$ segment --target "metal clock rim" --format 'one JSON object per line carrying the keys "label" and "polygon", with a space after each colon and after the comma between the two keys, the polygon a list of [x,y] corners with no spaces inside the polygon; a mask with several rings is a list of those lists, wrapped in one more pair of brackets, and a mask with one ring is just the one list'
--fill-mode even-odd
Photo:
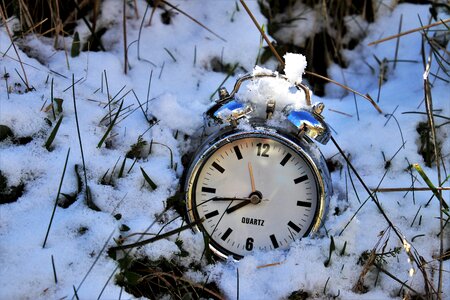
{"label": "metal clock rim", "polygon": [[[294,141],[292,136],[276,131],[276,132],[254,129],[256,130],[234,131],[223,133],[218,136],[213,136],[203,148],[199,149],[198,154],[194,156],[192,167],[188,170],[186,183],[184,189],[186,193],[187,203],[187,215],[190,222],[198,221],[198,216],[196,216],[194,211],[195,207],[193,203],[196,183],[199,173],[209,157],[219,148],[227,144],[237,140],[252,137],[271,138],[287,146],[298,153],[306,162],[314,175],[319,197],[314,220],[303,236],[304,237],[309,236],[317,232],[321,225],[324,219],[328,204],[327,193],[327,188],[323,174],[319,168],[320,162],[311,156],[303,147],[311,148],[300,140]],[[216,244],[212,238],[212,242],[209,243],[209,247],[214,254],[224,259],[231,255],[235,258],[242,258],[242,256],[234,253]],[[201,232],[202,224],[192,227],[197,232]],[[205,229],[205,234],[209,235]]]}

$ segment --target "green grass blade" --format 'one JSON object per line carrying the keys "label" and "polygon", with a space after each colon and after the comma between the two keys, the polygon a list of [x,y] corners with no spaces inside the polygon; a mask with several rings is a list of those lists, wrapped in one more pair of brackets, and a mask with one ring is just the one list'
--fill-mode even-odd
{"label": "green grass blade", "polygon": [[70,152],[70,148],[69,147],[67,154],[64,166],[63,171],[60,182],[57,194],[54,205],[51,217],[49,223],[44,241],[42,247],[45,248],[46,243],[50,230],[55,213],[57,204],[64,178],[67,165]]}
{"label": "green grass blade", "polygon": [[124,159],[122,163],[121,167],[118,174],[118,178],[122,178],[123,176],[125,165],[126,161],[126,157],[124,157]]}
{"label": "green grass blade", "polygon": [[103,143],[106,139],[109,134],[114,126],[117,119],[121,111],[123,104],[124,101],[122,101],[116,114],[113,120],[109,126],[107,130],[104,135],[100,141],[97,146],[97,148],[101,148],[101,147]]}
{"label": "green grass blade", "polygon": [[91,191],[90,190],[89,186],[86,186],[86,192],[85,190],[86,196],[86,205],[91,209],[95,211],[101,211],[101,209],[95,204],[93,200]]}
{"label": "green grass blade", "polygon": [[151,179],[147,174],[141,166],[140,168],[142,173],[146,181],[150,186],[152,189],[153,190],[157,189],[157,186]]}
{"label": "green grass blade", "polygon": [[416,163],[412,165],[420,175],[425,182],[432,191],[435,196],[441,201],[443,206],[445,210],[448,210],[449,208],[448,204],[445,201],[441,196],[441,195],[438,191],[438,190],[431,181],[422,168],[419,164]]}
{"label": "green grass blade", "polygon": [[75,32],[71,49],[71,57],[75,57],[79,56],[80,52],[81,45],[80,40],[80,38],[78,32]]}
{"label": "green grass blade", "polygon": [[63,116],[61,116],[58,121],[51,133],[46,142],[45,145],[44,145],[47,150],[50,151],[50,147],[55,138],[58,131],[63,118]]}

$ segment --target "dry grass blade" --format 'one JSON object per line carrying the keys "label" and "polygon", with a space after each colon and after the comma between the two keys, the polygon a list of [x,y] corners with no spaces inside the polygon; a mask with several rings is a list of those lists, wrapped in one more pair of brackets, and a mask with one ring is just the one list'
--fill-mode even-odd
{"label": "dry grass blade", "polygon": [[[269,48],[280,64],[284,67],[285,63],[276,50],[273,46],[268,37],[246,4],[244,0],[240,0],[240,4],[241,3],[248,14],[266,42]],[[331,79],[313,72],[305,71],[306,74],[316,77],[329,82],[337,85],[344,89],[356,94],[364,98],[370,102],[380,114],[382,111],[372,98],[368,95],[364,95],[349,87],[339,83]],[[312,105],[308,100],[306,105]]]}
{"label": "dry grass blade", "polygon": [[332,112],[333,112],[349,117],[353,117],[353,115],[340,111],[333,109],[329,109],[331,108],[327,109]]}
{"label": "dry grass blade", "polygon": [[[385,274],[394,280],[402,285],[402,286],[407,288],[414,293],[419,296],[420,294],[419,292],[414,289],[409,285],[408,285],[404,282],[403,282],[397,277],[383,268],[383,267],[375,262],[373,262],[373,264],[377,269]],[[403,299],[407,299],[406,297]]]}
{"label": "dry grass blade", "polygon": [[[150,16],[149,21],[147,26],[150,26],[155,12],[158,6],[160,6],[161,0],[156,0],[153,2],[153,6],[152,11]],[[143,19],[145,19],[145,16],[147,11],[146,9],[146,13],[145,11]],[[148,7],[151,5],[147,5],[147,10],[148,9]]]}
{"label": "dry grass blade", "polygon": [[103,45],[100,38],[98,36],[95,31],[95,28],[93,28],[82,12],[82,9],[76,0],[72,0],[72,2],[74,5],[76,9],[76,10],[80,15],[83,21],[88,28],[94,40],[98,43],[99,47],[102,51],[106,51],[106,50]]}
{"label": "dry grass blade", "polygon": [[225,42],[227,42],[225,39],[211,30],[203,24],[185,12],[181,10],[177,7],[164,0],[161,0],[161,2],[167,5],[173,9],[184,15],[197,24],[215,36],[221,40]]}
{"label": "dry grass blade", "polygon": [[262,265],[257,266],[256,268],[259,269],[271,267],[278,266],[284,263],[282,262],[276,262],[274,263],[273,263]]}
{"label": "dry grass blade", "polygon": [[[276,58],[282,66],[284,66],[284,62],[276,50],[273,46],[268,37],[261,26],[259,24],[255,17],[246,4],[244,0],[240,0],[240,2],[252,20],[257,29],[259,30],[262,37],[263,37],[271,51]],[[306,104],[310,105],[310,102]]]}
{"label": "dry grass blade", "polygon": [[158,235],[152,238],[140,241],[130,244],[112,247],[108,250],[111,252],[117,251],[118,250],[122,250],[139,247],[168,237],[198,225],[204,221],[203,217],[202,219],[196,221],[189,224],[170,231],[160,235]]}
{"label": "dry grass blade", "polygon": [[[428,125],[430,129],[432,141],[434,145],[434,154],[436,158],[436,166],[438,178],[438,183],[442,182],[441,181],[440,156],[440,151],[438,145],[436,134],[436,130],[433,113],[433,105],[431,93],[431,87],[428,78],[430,72],[431,64],[431,56],[430,56],[427,63],[423,77],[424,81],[424,88],[426,109],[428,120]],[[432,188],[434,194],[439,200],[439,212],[440,228],[442,231],[444,227],[443,208],[448,211],[449,207],[444,200],[442,194],[442,190],[437,191],[429,179],[427,182],[427,178],[425,173],[420,171],[420,166],[416,164],[413,165],[426,182],[429,187]],[[439,260],[438,293],[437,297],[442,298],[443,273],[443,260]],[[441,257],[444,253],[444,246],[443,235],[440,235],[440,247],[439,251]],[[447,21],[450,21],[448,18]]]}
{"label": "dry grass blade", "polygon": [[340,87],[348,91],[358,95],[365,99],[369,101],[380,114],[383,113],[383,112],[373,99],[367,94],[365,95],[347,86],[337,82],[331,79],[321,75],[309,71],[305,71],[306,74],[322,79],[339,86]]}
{"label": "dry grass blade", "polygon": [[368,44],[368,46],[376,45],[377,44],[390,40],[409,34],[423,30],[439,25],[444,24],[450,22],[450,17],[449,19],[443,20],[424,26],[410,30],[394,35],[375,41]]}
{"label": "dry grass blade", "polygon": [[127,74],[128,64],[128,57],[127,40],[127,36],[126,17],[126,9],[127,1],[125,0],[123,0],[123,35],[124,53],[124,73]]}
{"label": "dry grass blade", "polygon": [[203,285],[195,283],[185,278],[166,272],[155,272],[150,275],[149,275],[145,278],[141,279],[144,280],[153,277],[157,277],[161,280],[164,281],[166,286],[171,286],[170,282],[166,281],[164,277],[168,277],[174,281],[174,282],[178,282],[180,281],[185,283],[192,287],[192,288],[197,289],[203,292],[205,292],[210,295],[209,296],[214,298],[208,298],[211,299],[224,299],[221,295],[212,290],[207,288]]}
{"label": "dry grass blade", "polygon": [[27,90],[30,90],[30,87],[26,72],[24,68],[24,64],[23,64],[17,49],[13,40],[13,38],[11,33],[7,24],[7,20],[5,14],[3,10],[3,6],[0,6],[0,14],[3,21],[3,24],[9,37],[18,60],[21,66],[23,74],[24,74],[25,82],[25,84],[27,88]]}
{"label": "dry grass blade", "polygon": [[[374,194],[367,186],[356,170],[335,139],[331,135],[331,140],[339,151],[346,162],[358,179],[361,184],[368,194],[369,196],[365,202],[366,202],[370,199],[372,200],[385,220],[388,224],[390,229],[394,232],[400,242],[403,244],[406,242],[404,236],[397,228],[387,215],[380,203]],[[427,279],[427,275],[425,271],[422,267],[419,259],[415,256],[410,255],[411,263],[414,263],[421,271],[425,280]],[[442,216],[441,219],[442,222]],[[428,286],[428,281],[427,284]]]}

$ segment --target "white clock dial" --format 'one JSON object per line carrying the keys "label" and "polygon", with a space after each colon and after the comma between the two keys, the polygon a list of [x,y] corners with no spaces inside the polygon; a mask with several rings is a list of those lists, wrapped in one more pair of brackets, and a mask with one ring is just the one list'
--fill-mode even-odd
{"label": "white clock dial", "polygon": [[320,202],[320,192],[318,175],[312,167],[311,159],[302,151],[282,139],[257,135],[245,135],[220,143],[214,150],[210,150],[207,156],[197,170],[189,190],[191,215],[196,219],[205,218],[204,222],[200,225],[205,233],[209,236],[212,246],[221,253],[231,254],[237,257],[245,256],[255,250],[287,249],[292,241],[308,234],[317,219]]}

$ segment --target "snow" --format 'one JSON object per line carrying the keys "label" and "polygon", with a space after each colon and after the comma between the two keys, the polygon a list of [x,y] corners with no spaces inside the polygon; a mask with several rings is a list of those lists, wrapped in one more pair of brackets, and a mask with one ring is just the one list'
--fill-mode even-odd
{"label": "snow", "polygon": [[[117,271],[117,262],[111,259],[101,248],[115,246],[114,240],[132,233],[147,232],[157,234],[167,221],[177,219],[164,228],[163,232],[179,228],[184,223],[175,211],[164,211],[166,200],[177,191],[182,171],[182,157],[193,144],[183,136],[195,134],[203,124],[203,114],[217,96],[210,97],[228,75],[212,71],[211,60],[218,57],[225,64],[238,64],[236,72],[223,83],[231,92],[235,79],[247,72],[266,72],[260,67],[254,67],[261,37],[242,7],[238,12],[234,1],[170,1],[228,41],[223,41],[179,13],[172,16],[170,25],[162,24],[157,9],[151,25],[143,27],[139,43],[132,43],[128,53],[130,69],[124,74],[124,63],[121,1],[103,1],[100,23],[108,28],[103,38],[107,52],[84,52],[73,58],[51,47],[53,40],[35,36],[23,41],[34,50],[28,53],[18,50],[30,83],[36,90],[23,94],[22,71],[4,28],[0,28],[0,73],[8,72],[8,85],[21,84],[8,94],[3,76],[0,85],[0,124],[10,127],[17,138],[30,136],[34,139],[26,145],[16,145],[9,139],[0,142],[0,168],[10,187],[25,182],[25,192],[16,202],[0,205],[0,299],[49,299],[72,298],[74,285],[81,300],[100,297],[104,299],[132,298],[109,278]],[[186,230],[180,234],[184,248],[191,255],[178,261],[185,266],[202,261],[203,271],[191,270],[185,275],[194,281],[213,280],[227,299],[235,299],[238,291],[240,299],[280,299],[302,289],[315,299],[339,295],[340,299],[399,298],[401,285],[380,272],[375,286],[375,271],[364,278],[369,291],[364,295],[352,291],[364,266],[356,263],[363,252],[376,247],[379,253],[383,245],[376,243],[388,226],[376,207],[352,172],[348,172],[345,162],[333,144],[319,147],[325,157],[340,162],[345,168],[331,172],[334,191],[325,225],[318,235],[294,243],[289,251],[257,252],[237,262],[228,259],[208,266],[202,257],[203,237]],[[419,163],[437,186],[436,168],[427,168],[418,152],[419,136],[416,130],[417,122],[426,122],[426,115],[406,112],[424,112],[423,95],[423,69],[421,57],[421,38],[418,32],[400,38],[398,64],[389,63],[379,100],[383,114],[378,113],[368,101],[356,95],[357,111],[354,96],[331,84],[327,84],[325,97],[312,96],[313,103],[322,102],[326,105],[324,115],[337,140],[369,187],[411,187],[411,173],[405,171],[410,163]],[[367,25],[367,35],[354,50],[345,50],[346,70],[334,65],[328,70],[331,77],[377,100],[379,68],[375,58],[394,60],[396,39],[368,47],[369,42],[397,33],[399,18],[403,16],[403,31],[418,27],[429,20],[429,6],[399,4],[391,11],[384,6],[375,23]],[[378,201],[404,237],[427,262],[427,271],[438,268],[439,240],[439,203],[434,199],[426,206],[432,195],[428,192],[377,193]],[[75,96],[89,187],[100,212],[88,208],[82,192],[68,209],[57,208],[46,246],[42,247],[57,193],[68,149],[70,153],[61,193],[71,194],[77,191],[75,165],[83,166],[71,87],[73,74],[75,81]],[[277,110],[293,103],[299,109],[305,105],[303,93],[292,91],[290,83],[283,79],[251,81],[239,96],[261,109],[271,91],[278,100]],[[415,289],[423,293],[423,278],[416,266],[414,275],[410,278],[408,257],[403,249],[396,257],[386,257],[384,268]],[[161,257],[178,259],[175,254],[179,251],[174,236],[139,248],[134,255],[157,259]],[[119,117],[107,147],[96,148],[108,127],[102,119],[109,114],[108,89],[110,97],[123,98],[124,114]],[[51,79],[54,79],[54,97],[64,99],[61,126],[49,152],[43,146],[56,122],[51,111],[45,112],[40,109],[50,104]],[[432,78],[433,104],[441,116],[450,117],[449,84]],[[136,18],[132,9],[128,8],[127,31],[128,42],[137,41],[146,1],[137,1],[140,18]],[[286,58],[286,75],[294,82],[300,80],[307,61],[298,54],[288,54]],[[118,173],[126,154],[141,136],[147,143],[144,158],[139,159],[130,171],[135,159],[125,158],[125,175],[119,179]],[[450,165],[450,125],[438,129],[445,166]],[[404,246],[390,230],[386,250]],[[256,1],[247,1],[259,22],[265,22]],[[443,299],[450,299],[448,273],[444,272]],[[140,168],[144,169],[158,187],[153,191],[144,180]],[[323,266],[329,255],[331,236],[336,246],[328,267]],[[412,170],[416,187],[427,187],[419,175]],[[450,234],[447,227],[444,238],[445,250],[450,246]],[[105,173],[112,178],[112,185],[100,184]],[[85,25],[79,22],[80,38],[87,36]],[[390,159],[398,152],[387,171],[383,157]],[[52,255],[59,283],[53,280]],[[297,25],[307,32],[314,29],[304,26],[300,18]],[[131,228],[127,233],[119,230],[123,223]],[[450,192],[445,190],[442,195],[448,204]],[[153,116],[159,120],[155,125],[146,121]],[[140,108],[131,90],[135,92],[145,113]],[[359,34],[358,28],[352,27],[351,36]],[[117,112],[118,104],[113,106],[112,119]],[[431,72],[437,73],[437,65],[434,61]],[[118,212],[123,216],[119,221],[113,218]],[[444,270],[450,270],[448,259],[444,264]],[[71,45],[71,38],[65,38],[66,47]],[[169,153],[169,146],[173,155],[172,167]],[[437,273],[431,279],[437,285]],[[44,119],[52,120],[51,128]],[[357,190],[352,189],[350,176]],[[439,125],[444,119],[435,118]],[[126,241],[137,241],[136,236]]]}
{"label": "snow", "polygon": [[306,58],[304,55],[292,53],[288,53],[283,56],[285,64],[284,72],[288,79],[292,84],[299,83],[301,83],[302,79],[302,75],[304,72],[307,65]]}

